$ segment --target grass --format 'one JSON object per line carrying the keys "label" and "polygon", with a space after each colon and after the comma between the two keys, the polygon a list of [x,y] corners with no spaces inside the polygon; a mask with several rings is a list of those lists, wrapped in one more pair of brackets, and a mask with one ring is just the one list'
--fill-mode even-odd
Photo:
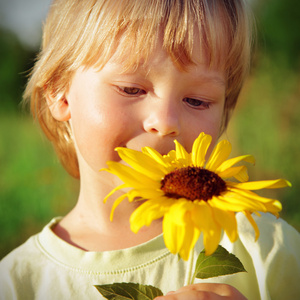
{"label": "grass", "polygon": [[[249,153],[256,157],[257,163],[255,167],[250,167],[250,180],[273,179],[282,177],[292,181],[293,187],[269,192],[265,195],[281,200],[283,207],[282,217],[300,231],[300,213],[298,199],[300,192],[300,173],[298,169],[300,165],[300,158],[299,154],[300,144],[299,130],[300,126],[300,94],[299,75],[295,74],[288,70],[278,69],[266,60],[261,69],[257,69],[245,87],[234,117],[226,136],[234,145],[234,156]],[[52,217],[66,214],[75,203],[78,186],[78,182],[70,177],[61,166],[57,159],[51,146],[29,116],[12,113],[2,113],[0,117],[0,134],[1,138],[0,151],[0,258],[6,254],[33,234],[39,232],[42,228]]]}
{"label": "grass", "polygon": [[256,159],[256,166],[250,169],[250,179],[255,180],[282,178],[288,179],[292,184],[292,188],[288,188],[264,192],[264,195],[278,199],[283,203],[283,209],[281,216],[300,231],[300,208],[298,199],[300,192],[300,174],[298,169],[300,166],[300,158],[299,154],[300,144],[300,137],[299,133],[300,123],[300,104],[299,100],[300,96],[300,75],[287,68],[277,67],[274,62],[265,59],[261,64],[260,68],[256,69],[245,87],[239,105],[238,105],[229,131],[234,138],[236,149],[241,153],[249,153],[254,155]]}
{"label": "grass", "polygon": [[0,125],[0,134],[2,142],[0,144],[0,164],[1,168],[0,183],[0,257],[2,257],[18,245],[23,242],[31,235],[40,231],[45,224],[54,216],[63,215],[75,204],[75,196],[77,189],[77,181],[69,177],[60,165],[49,142],[43,138],[41,133],[28,116],[11,113],[12,114],[1,114]]}

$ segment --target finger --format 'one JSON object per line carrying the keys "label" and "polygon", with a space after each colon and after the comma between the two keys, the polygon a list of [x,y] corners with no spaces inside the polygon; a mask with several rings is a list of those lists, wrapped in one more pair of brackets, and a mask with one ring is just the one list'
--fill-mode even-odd
{"label": "finger", "polygon": [[237,299],[246,299],[245,297],[243,298],[238,298],[237,296],[241,295],[241,293],[236,289],[232,286],[227,284],[213,283],[197,283],[199,284],[188,285],[190,286],[185,286],[176,291],[175,293],[180,292],[182,292],[186,290],[190,290],[206,292],[212,292],[218,295],[235,299],[234,296]]}
{"label": "finger", "polygon": [[202,291],[196,290],[188,290],[180,292],[169,293],[165,296],[155,298],[155,300],[223,300],[228,297],[225,297],[218,295],[213,292]]}
{"label": "finger", "polygon": [[231,286],[226,284],[206,283],[199,283],[183,287],[178,290],[174,292],[170,292],[165,296],[157,299],[172,300],[180,300],[187,299],[191,300],[198,299],[196,300],[213,299],[215,300],[224,299],[247,300],[238,290]]}

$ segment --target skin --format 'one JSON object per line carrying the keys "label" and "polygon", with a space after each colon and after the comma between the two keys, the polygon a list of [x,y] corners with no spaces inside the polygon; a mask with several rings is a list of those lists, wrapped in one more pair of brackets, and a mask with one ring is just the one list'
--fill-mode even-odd
{"label": "skin", "polygon": [[228,299],[243,300],[247,299],[236,289],[229,285],[225,284],[201,283],[197,283],[199,284],[195,284],[183,287],[175,292],[169,292],[166,296],[160,297],[155,298],[155,300],[186,300],[184,299],[193,300],[224,300]]}
{"label": "skin", "polygon": [[[49,94],[48,101],[53,117],[60,121],[69,121],[72,128],[80,169],[80,192],[76,206],[53,230],[60,238],[77,247],[87,251],[106,251],[131,247],[150,240],[162,232],[161,220],[154,221],[150,227],[141,229],[138,234],[131,233],[129,222],[129,217],[138,204],[123,201],[115,212],[114,222],[110,222],[109,217],[114,198],[110,198],[108,203],[103,204],[101,200],[116,186],[121,183],[112,174],[98,171],[105,167],[108,160],[121,161],[114,149],[119,146],[139,150],[144,146],[150,146],[164,154],[174,149],[175,138],[190,152],[194,139],[203,131],[212,136],[214,145],[218,137],[224,107],[226,78],[223,71],[217,68],[209,68],[199,48],[195,47],[194,55],[198,60],[198,64],[189,66],[187,71],[181,71],[173,63],[169,56],[158,45],[147,65],[140,65],[136,72],[124,72],[121,64],[112,59],[100,71],[92,68],[79,68],[72,78],[69,90],[63,98],[56,102]],[[159,298],[164,299],[228,299],[232,296],[236,299],[244,299],[240,293],[230,286],[221,287],[215,284],[193,285]]]}

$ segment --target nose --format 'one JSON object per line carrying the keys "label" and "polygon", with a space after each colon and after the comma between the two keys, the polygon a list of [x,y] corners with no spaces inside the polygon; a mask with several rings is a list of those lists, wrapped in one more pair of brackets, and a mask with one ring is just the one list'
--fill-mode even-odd
{"label": "nose", "polygon": [[146,132],[156,134],[162,136],[170,136],[175,137],[179,135],[181,130],[180,121],[180,108],[176,107],[169,102],[158,101],[149,107],[146,113],[146,117],[144,121],[144,129]]}

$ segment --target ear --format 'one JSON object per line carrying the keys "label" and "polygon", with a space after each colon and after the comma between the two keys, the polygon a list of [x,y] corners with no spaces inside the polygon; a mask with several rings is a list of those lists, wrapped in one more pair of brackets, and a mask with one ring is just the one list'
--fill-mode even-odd
{"label": "ear", "polygon": [[60,96],[62,95],[57,94],[56,96],[52,96],[54,95],[48,91],[46,94],[46,100],[51,113],[54,118],[59,121],[67,121],[71,118],[70,109],[68,101],[65,96],[65,95]]}

